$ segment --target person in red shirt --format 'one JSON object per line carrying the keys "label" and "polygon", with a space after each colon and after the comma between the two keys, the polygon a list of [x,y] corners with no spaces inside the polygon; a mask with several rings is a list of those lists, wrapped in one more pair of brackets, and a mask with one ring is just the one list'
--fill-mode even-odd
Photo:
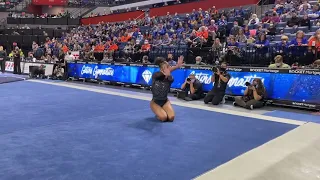
{"label": "person in red shirt", "polygon": [[150,51],[151,46],[148,41],[149,40],[145,40],[143,46],[142,44],[141,50],[142,52],[146,52]]}
{"label": "person in red shirt", "polygon": [[114,58],[113,59],[114,52],[118,50],[118,46],[117,45],[113,40],[110,44],[110,45],[107,52],[109,55],[110,58],[111,56],[113,60]]}
{"label": "person in red shirt", "polygon": [[128,42],[130,39],[131,37],[127,34],[129,33],[126,33],[121,37],[120,42]]}
{"label": "person in red shirt", "polygon": [[310,52],[312,49],[312,51],[315,55],[316,51],[319,52],[320,50],[320,30],[317,30],[314,36],[313,36],[309,39],[309,43],[308,44]]}
{"label": "person in red shirt", "polygon": [[100,44],[96,45],[94,49],[94,52],[101,53],[104,51],[105,47],[103,43],[104,42],[100,42]]}

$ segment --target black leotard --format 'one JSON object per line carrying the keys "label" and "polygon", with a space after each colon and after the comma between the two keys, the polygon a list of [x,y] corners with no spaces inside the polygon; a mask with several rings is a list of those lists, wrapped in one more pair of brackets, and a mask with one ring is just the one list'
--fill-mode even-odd
{"label": "black leotard", "polygon": [[166,78],[164,74],[161,72],[157,72],[153,74],[152,79],[152,87],[153,101],[162,107],[167,101],[168,99],[168,93],[170,92],[170,88],[172,83],[174,80],[172,76],[170,76]]}

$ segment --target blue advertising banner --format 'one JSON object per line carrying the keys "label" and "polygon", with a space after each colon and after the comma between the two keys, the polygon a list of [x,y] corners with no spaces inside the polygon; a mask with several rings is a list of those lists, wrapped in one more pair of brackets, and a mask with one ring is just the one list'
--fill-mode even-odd
{"label": "blue advertising banner", "polygon": [[[280,71],[273,71],[265,69],[241,69],[229,68],[228,72],[230,73],[231,77],[228,83],[226,94],[231,95],[243,95],[245,88],[246,90],[245,82],[252,82],[254,78],[261,78],[267,90],[267,95],[268,99],[300,102],[315,104],[320,104],[320,75],[318,72],[308,71],[302,73],[297,71],[285,70],[288,72],[284,73]],[[103,80],[105,81],[118,82],[143,85],[147,86],[152,84],[152,74],[160,69],[154,66],[152,66],[117,64],[95,64],[73,63],[68,63],[68,73],[69,77]],[[186,68],[178,69],[172,73],[175,80],[171,87],[174,88],[179,89],[187,77],[191,74],[195,74],[197,79],[199,79],[203,84],[204,91],[210,91],[213,86],[211,82],[212,71],[208,68],[204,69],[198,69],[190,67],[191,68]]]}

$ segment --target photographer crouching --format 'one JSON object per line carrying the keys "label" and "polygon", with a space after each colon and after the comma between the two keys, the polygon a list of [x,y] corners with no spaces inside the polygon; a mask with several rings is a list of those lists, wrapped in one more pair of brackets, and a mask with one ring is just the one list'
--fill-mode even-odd
{"label": "photographer crouching", "polygon": [[222,62],[220,66],[221,67],[213,67],[212,70],[213,73],[211,78],[211,82],[214,82],[214,86],[210,92],[206,95],[204,99],[204,103],[207,104],[211,102],[214,105],[218,105],[223,99],[225,95],[225,91],[229,80],[230,80],[230,76],[228,72],[226,71],[227,67],[227,66],[226,62]]}
{"label": "photographer crouching", "polygon": [[246,85],[247,87],[244,93],[244,96],[239,96],[235,97],[235,102],[232,104],[235,106],[240,106],[249,109],[253,110],[255,108],[260,108],[264,106],[264,98],[266,95],[266,93],[265,88],[261,79],[257,78],[255,78],[252,83],[246,82]]}
{"label": "photographer crouching", "polygon": [[54,80],[64,80],[64,76],[65,72],[64,69],[61,64],[59,64],[55,67],[52,78]]}
{"label": "photographer crouching", "polygon": [[180,92],[179,91],[178,98],[180,98],[189,101],[195,100],[199,100],[199,99],[203,98],[203,92],[202,83],[197,79],[196,78],[194,74],[190,74],[189,76],[182,85],[181,88],[184,91]]}

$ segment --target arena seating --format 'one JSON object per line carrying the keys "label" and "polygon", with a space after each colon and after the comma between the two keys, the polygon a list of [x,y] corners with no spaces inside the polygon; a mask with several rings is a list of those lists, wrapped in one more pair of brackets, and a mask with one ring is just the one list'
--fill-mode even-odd
{"label": "arena seating", "polygon": [[4,12],[8,10],[13,8],[21,2],[21,0],[1,0],[0,3],[0,11],[3,11]]}

